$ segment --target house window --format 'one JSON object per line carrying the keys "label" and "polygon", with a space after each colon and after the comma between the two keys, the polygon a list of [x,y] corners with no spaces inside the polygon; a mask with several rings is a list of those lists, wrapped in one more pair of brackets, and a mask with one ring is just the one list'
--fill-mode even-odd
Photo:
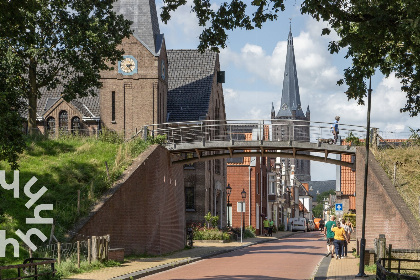
{"label": "house window", "polygon": [[185,196],[186,210],[195,210],[195,200],[194,187],[185,187]]}
{"label": "house window", "polygon": [[52,134],[55,132],[55,118],[53,117],[49,117],[47,120],[47,131]]}
{"label": "house window", "polygon": [[270,195],[274,195],[275,193],[275,182],[271,181],[269,183],[269,193]]}
{"label": "house window", "polygon": [[77,117],[73,117],[71,123],[71,129],[73,134],[78,134],[80,131],[81,126],[80,122],[80,118],[76,116]]}
{"label": "house window", "polygon": [[112,97],[111,106],[112,107],[111,110],[112,110],[111,115],[111,121],[114,122],[115,122],[115,91],[112,91],[112,95],[111,99]]}
{"label": "house window", "polygon": [[60,111],[59,116],[59,129],[62,130],[68,130],[68,115],[67,111]]}

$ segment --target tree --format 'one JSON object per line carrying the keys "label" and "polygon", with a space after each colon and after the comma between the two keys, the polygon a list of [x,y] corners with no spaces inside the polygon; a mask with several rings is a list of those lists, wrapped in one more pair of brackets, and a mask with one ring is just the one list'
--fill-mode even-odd
{"label": "tree", "polygon": [[314,216],[315,217],[322,217],[322,215],[324,208],[324,198],[329,198],[330,195],[334,195],[335,194],[335,190],[330,190],[328,191],[322,192],[321,194],[317,195],[317,204],[315,207],[314,206],[312,211]]}
{"label": "tree", "polygon": [[[22,153],[25,146],[25,142],[22,131],[22,126],[23,120],[22,116],[25,108],[25,103],[22,97],[23,96],[22,87],[22,74],[17,59],[13,54],[11,50],[1,46],[3,42],[0,38],[0,112],[2,112],[0,115],[0,159],[8,161],[12,169],[17,169],[18,154]],[[1,207],[0,209],[0,219],[1,217]]]}
{"label": "tree", "polygon": [[79,97],[93,95],[96,88],[100,87],[100,71],[111,69],[113,64],[122,57],[123,51],[116,48],[124,38],[130,35],[130,21],[124,20],[122,15],[117,16],[112,10],[112,4],[115,0],[31,0],[27,1],[0,1],[0,34],[3,50],[10,49],[16,58],[15,62],[21,68],[20,79],[26,82],[19,84],[24,97],[28,102],[28,128],[31,134],[36,125],[37,101],[41,88],[53,89],[59,86],[63,86],[62,97],[67,101]]}
{"label": "tree", "polygon": [[[301,7],[301,12],[309,14],[317,20],[326,20],[339,36],[341,40],[329,42],[329,52],[338,53],[342,48],[347,48],[346,58],[352,58],[352,66],[344,70],[344,78],[336,82],[340,85],[347,84],[346,93],[349,99],[356,99],[359,104],[364,104],[363,98],[366,94],[366,79],[373,75],[376,69],[387,77],[393,73],[401,80],[402,85],[401,89],[406,95],[406,102],[405,107],[401,108],[401,112],[409,112],[410,116],[417,116],[420,111],[420,17],[420,6],[415,0],[373,0],[369,1],[349,0],[304,0]],[[246,13],[247,6],[242,0],[233,0],[229,3],[225,2],[215,11],[211,9],[209,0],[195,0],[192,9],[197,15],[200,25],[205,27],[200,36],[199,50],[210,48],[217,51],[219,47],[225,48],[227,37],[226,30],[233,30],[237,28],[244,28],[248,30],[261,27],[267,21],[276,20],[280,11],[284,11],[284,0],[255,0],[251,2],[252,16]],[[165,0],[161,15],[163,22],[167,23],[170,18],[170,12],[175,10],[180,6],[186,4],[186,0]],[[329,34],[331,30],[327,28],[322,30],[322,35]]]}

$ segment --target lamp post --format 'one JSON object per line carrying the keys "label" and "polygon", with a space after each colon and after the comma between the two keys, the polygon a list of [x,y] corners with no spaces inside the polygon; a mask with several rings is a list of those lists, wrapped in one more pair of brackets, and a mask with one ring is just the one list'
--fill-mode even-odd
{"label": "lamp post", "polygon": [[359,272],[355,277],[365,277],[364,268],[365,249],[366,243],[365,235],[366,213],[367,188],[368,180],[368,173],[369,151],[369,144],[370,122],[371,100],[371,95],[372,91],[371,86],[371,76],[369,79],[368,100],[367,117],[367,126],[365,146],[366,148],[366,157],[365,164],[364,183],[363,201],[362,216],[362,234],[360,242],[360,253]]}
{"label": "lamp post", "polygon": [[227,227],[230,227],[230,210],[229,212],[230,208],[230,196],[232,189],[230,186],[230,184],[228,184],[227,188],[226,186],[227,200]]}
{"label": "lamp post", "polygon": [[243,216],[245,200],[246,196],[246,192],[243,187],[243,191],[241,193],[242,199],[241,216],[241,244],[243,240],[244,223]]}

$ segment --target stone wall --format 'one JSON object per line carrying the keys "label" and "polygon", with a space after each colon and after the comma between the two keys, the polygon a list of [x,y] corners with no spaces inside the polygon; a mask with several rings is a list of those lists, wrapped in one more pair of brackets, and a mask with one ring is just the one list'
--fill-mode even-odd
{"label": "stone wall", "polygon": [[[416,220],[384,171],[374,157],[372,153],[369,154],[369,166],[367,188],[365,237],[366,239],[366,250],[374,247],[374,239],[378,238],[379,234],[385,234],[387,244],[392,244],[393,249],[416,249],[420,248],[420,239],[419,235],[420,229],[418,221]],[[366,152],[364,147],[357,147],[356,164],[356,202],[357,214],[356,218],[357,224],[357,238],[360,240],[362,236],[362,222],[365,166]]]}
{"label": "stone wall", "polygon": [[146,252],[152,254],[162,254],[177,250],[183,249],[185,245],[185,207],[183,174],[182,165],[170,165],[170,155],[166,149],[161,146],[153,145],[140,155],[110,191],[94,209],[86,219],[79,224],[75,231],[77,233],[73,239],[84,239],[88,236],[111,234],[110,248],[125,248],[125,254],[140,254]]}

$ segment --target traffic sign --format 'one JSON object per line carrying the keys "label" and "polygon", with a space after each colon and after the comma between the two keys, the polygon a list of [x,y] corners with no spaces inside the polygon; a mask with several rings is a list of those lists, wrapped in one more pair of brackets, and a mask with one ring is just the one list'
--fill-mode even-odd
{"label": "traffic sign", "polygon": [[335,206],[335,210],[338,211],[343,211],[343,204],[341,203],[336,203]]}

